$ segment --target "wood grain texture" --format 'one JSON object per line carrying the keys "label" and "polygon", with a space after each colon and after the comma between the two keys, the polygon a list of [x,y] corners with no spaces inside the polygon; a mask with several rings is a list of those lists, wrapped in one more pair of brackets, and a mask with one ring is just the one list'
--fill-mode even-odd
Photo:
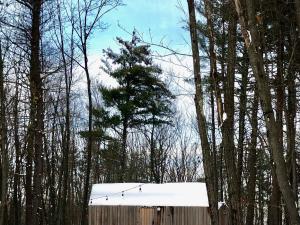
{"label": "wood grain texture", "polygon": [[159,207],[161,209],[157,211],[158,207],[147,207],[127,206],[89,206],[89,225],[210,225],[211,223],[210,217],[207,208],[203,207]]}

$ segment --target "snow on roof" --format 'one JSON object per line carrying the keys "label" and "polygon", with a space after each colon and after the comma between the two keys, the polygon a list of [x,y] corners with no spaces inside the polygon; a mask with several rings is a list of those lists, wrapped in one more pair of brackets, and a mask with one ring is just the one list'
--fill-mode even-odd
{"label": "snow on roof", "polygon": [[192,182],[194,183],[166,183],[162,184],[144,183],[116,183],[94,184],[92,188],[89,205],[109,205],[144,206],[185,206],[208,207],[208,200],[206,187],[205,183]]}

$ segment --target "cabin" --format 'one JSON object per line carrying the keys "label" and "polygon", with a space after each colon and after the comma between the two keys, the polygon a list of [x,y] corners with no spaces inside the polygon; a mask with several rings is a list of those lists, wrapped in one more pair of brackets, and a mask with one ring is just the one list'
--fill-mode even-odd
{"label": "cabin", "polygon": [[89,204],[89,225],[211,225],[210,216],[208,210],[208,200],[206,187],[205,183],[200,183],[194,182],[192,183],[166,183],[162,184],[144,183],[128,183],[94,184],[92,188]]}

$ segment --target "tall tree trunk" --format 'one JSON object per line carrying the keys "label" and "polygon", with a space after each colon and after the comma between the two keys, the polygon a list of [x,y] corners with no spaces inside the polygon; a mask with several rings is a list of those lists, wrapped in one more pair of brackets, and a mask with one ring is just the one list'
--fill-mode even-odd
{"label": "tall tree trunk", "polygon": [[258,30],[257,31],[256,21],[255,2],[252,0],[247,0],[246,8],[248,13],[247,17],[250,21],[247,21],[240,0],[234,0],[239,18],[243,36],[247,47],[251,65],[256,79],[260,98],[267,130],[268,141],[272,151],[272,157],[275,164],[277,177],[279,186],[290,217],[290,221],[292,225],[300,225],[300,219],[295,202],[295,198],[290,184],[288,179],[286,166],[283,154],[283,149],[280,143],[280,136],[272,107],[270,87],[268,77],[265,71],[261,48],[261,43]]}
{"label": "tall tree trunk", "polygon": [[270,199],[268,210],[268,219],[267,224],[270,225],[281,225],[282,223],[282,218],[281,199],[281,194],[276,175],[274,166],[272,164],[271,172],[272,170],[272,190],[271,194]]}
{"label": "tall tree trunk", "polygon": [[0,129],[0,142],[1,176],[1,186],[0,188],[1,192],[1,196],[0,201],[1,199],[0,208],[0,225],[5,225],[7,222],[7,217],[6,213],[7,209],[7,202],[8,180],[8,172],[9,168],[7,142],[7,134],[6,111],[5,107],[6,98],[4,80],[4,60],[3,58],[1,42],[0,43]]}
{"label": "tall tree trunk", "polygon": [[238,157],[237,160],[237,173],[238,179],[239,194],[240,198],[243,191],[242,183],[243,171],[244,147],[245,131],[245,119],[247,107],[247,93],[248,77],[249,63],[248,56],[246,52],[246,46],[244,49],[242,61],[242,69],[241,73],[242,75],[241,86],[240,97],[239,102],[240,100],[239,113],[239,124],[237,152]]}
{"label": "tall tree trunk", "polygon": [[[55,166],[55,162],[58,161],[57,156],[56,157],[59,147],[57,146],[58,134],[58,126],[61,125],[62,145],[64,144],[64,125],[58,123],[59,112],[58,111],[59,107],[59,103],[61,100],[60,94],[62,89],[61,84],[63,79],[61,76],[59,79],[59,87],[57,92],[57,96],[52,99],[52,104],[53,110],[52,108],[51,127],[52,131],[51,132],[51,143],[48,144],[50,148],[45,150],[46,157],[46,161],[49,169],[47,170],[50,187],[49,188],[49,200],[52,207],[50,212],[53,216],[49,220],[50,224],[59,224],[63,218],[62,211],[63,211],[62,207],[62,203],[64,196],[62,196],[63,188],[63,177],[64,173],[63,169],[56,171]],[[63,161],[60,167],[64,168]],[[62,151],[62,153],[62,159],[64,156]],[[63,149],[64,146],[60,147]],[[51,160],[50,158],[51,155]]]}
{"label": "tall tree trunk", "polygon": [[235,156],[234,133],[234,83],[235,73],[236,51],[236,37],[237,19],[234,10],[232,3],[231,5],[230,3],[231,9],[229,22],[228,35],[227,75],[225,82],[224,89],[224,111],[222,131],[223,139],[224,152],[224,156],[227,174],[228,184],[229,206],[230,212],[229,212],[232,225],[242,224],[242,213],[241,209],[239,191],[240,193],[239,180],[240,178],[238,177]]}
{"label": "tall tree trunk", "polygon": [[33,198],[32,187],[32,178],[33,150],[34,136],[33,129],[34,123],[33,125],[34,119],[33,111],[31,108],[30,113],[30,115],[29,120],[30,120],[28,128],[27,139],[26,152],[26,156],[25,161],[26,159],[26,163],[25,190],[25,196],[26,200],[25,205],[25,224],[28,225],[32,225],[33,223],[33,208],[32,202]]}
{"label": "tall tree trunk", "polygon": [[249,177],[247,185],[247,201],[248,205],[247,206],[246,225],[253,225],[254,223],[254,211],[256,203],[255,200],[256,189],[255,191],[256,184],[257,164],[257,154],[256,147],[257,149],[258,128],[258,120],[257,116],[258,112],[258,96],[257,89],[255,89],[254,99],[252,113],[251,118],[251,126],[252,128],[251,139],[249,157],[248,161],[248,165]]}
{"label": "tall tree trunk", "polygon": [[21,177],[20,171],[21,173],[21,152],[19,136],[19,91],[18,76],[15,83],[15,89],[14,104],[14,108],[13,112],[14,116],[13,124],[14,130],[14,135],[15,157],[15,170],[14,174],[13,193],[13,220],[12,224],[15,225],[19,225],[21,221],[21,190],[20,175]]}
{"label": "tall tree trunk", "polygon": [[151,125],[152,125],[150,137],[150,164],[151,176],[150,178],[152,182],[159,183],[160,181],[160,177],[158,172],[157,174],[157,166],[156,159],[155,144],[154,136],[155,128],[155,116],[153,115],[152,121],[153,121]]}
{"label": "tall tree trunk", "polygon": [[196,90],[195,98],[195,102],[197,117],[198,128],[201,140],[201,145],[203,153],[203,162],[206,182],[211,215],[213,225],[218,225],[218,195],[216,191],[215,193],[214,181],[216,174],[215,168],[211,168],[211,162],[213,162],[213,158],[212,154],[208,140],[206,120],[203,108],[204,106],[204,99],[202,87],[200,67],[200,60],[198,42],[197,28],[195,10],[195,5],[194,0],[187,0],[188,5],[189,19],[189,25],[191,41],[193,58],[193,66],[195,85],[195,92]]}
{"label": "tall tree trunk", "polygon": [[[70,71],[68,71],[68,65],[66,57],[65,40],[63,28],[63,24],[61,14],[60,2],[57,3],[58,14],[59,32],[61,57],[62,57],[64,73],[65,89],[65,97],[66,101],[65,106],[66,110],[65,115],[65,128],[63,136],[63,159],[62,163],[63,171],[62,199],[61,212],[62,218],[60,218],[60,224],[66,225],[70,224],[69,221],[69,217],[67,207],[67,203],[69,195],[69,163],[70,141],[70,132],[71,134],[70,125],[70,92],[72,79],[73,65],[72,67],[73,57],[73,51],[71,48],[71,60]],[[73,29],[71,33],[73,36]],[[71,39],[72,41],[72,36]]]}
{"label": "tall tree trunk", "polygon": [[[278,21],[277,26],[278,35],[277,48],[277,73],[275,82],[276,86],[276,96],[277,100],[276,105],[276,120],[278,128],[279,142],[280,146],[281,146],[283,150],[283,115],[285,94],[284,91],[283,74],[284,70],[283,66],[283,51],[284,51],[283,47],[281,25]],[[282,215],[281,217],[282,212],[280,202],[281,204],[281,195],[274,166],[272,166],[272,191],[270,199],[269,213],[268,218],[268,224],[281,225],[282,223]],[[281,15],[277,15],[279,21]],[[277,5],[277,1],[275,4]]]}
{"label": "tall tree trunk", "polygon": [[218,115],[218,124],[221,125],[222,121],[223,109],[223,105],[219,83],[220,78],[218,77],[217,64],[217,59],[215,49],[215,34],[213,26],[212,7],[213,9],[212,1],[204,0],[205,6],[205,14],[207,21],[208,34],[209,42],[209,48],[210,68],[210,74],[212,81],[212,87],[214,91],[215,95],[216,102]]}
{"label": "tall tree trunk", "polygon": [[[296,130],[295,121],[297,110],[297,106],[296,87],[295,83],[297,67],[297,63],[300,59],[300,55],[298,54],[294,55],[295,49],[299,49],[300,45],[300,1],[298,1],[299,6],[298,13],[299,20],[298,31],[294,31],[299,38],[292,41],[289,36],[289,44],[287,49],[289,58],[292,59],[295,57],[294,62],[296,63],[289,64],[287,69],[284,71],[287,75],[287,105],[285,111],[286,120],[286,124],[287,130],[286,129],[287,143],[287,163],[288,167],[289,179],[293,189],[294,195],[298,201],[298,194],[297,196],[298,186],[297,174],[296,149]],[[281,56],[284,61],[284,46],[281,47],[282,56]],[[283,35],[285,34],[281,27],[281,34]],[[283,41],[281,41],[281,44],[284,45]]]}
{"label": "tall tree trunk", "polygon": [[42,201],[43,197],[42,192],[42,181],[43,173],[42,169],[43,157],[43,133],[44,127],[43,123],[44,117],[43,92],[40,63],[40,24],[41,8],[42,4],[41,0],[36,0],[33,5],[32,26],[32,39],[31,46],[32,50],[31,54],[30,73],[31,99],[31,103],[33,105],[35,117],[34,136],[35,134],[34,153],[34,166],[33,189],[33,207],[34,223],[32,224],[38,225],[42,225]]}
{"label": "tall tree trunk", "polygon": [[[214,178],[214,190],[213,190],[217,195],[218,197],[219,189],[218,177],[217,166],[217,157],[216,138],[216,131],[215,112],[215,101],[214,96],[213,85],[211,82],[210,104],[211,104],[211,126],[211,137],[212,145],[211,145],[213,157],[213,168],[214,168],[216,172],[215,172],[216,174]],[[220,166],[222,170],[222,165],[220,165]]]}
{"label": "tall tree trunk", "polygon": [[49,217],[49,225],[56,225],[58,222],[57,214],[56,211],[59,206],[58,205],[57,201],[59,198],[59,190],[57,195],[57,192],[56,194],[55,177],[55,157],[55,153],[56,155],[55,149],[53,146],[54,141],[53,138],[55,131],[54,125],[53,127],[52,125],[51,140],[52,138],[51,143],[48,144],[45,137],[45,152],[46,160],[47,172],[49,188],[49,200],[50,208],[48,213]]}
{"label": "tall tree trunk", "polygon": [[121,161],[121,167],[119,173],[120,173],[119,176],[120,182],[124,182],[126,179],[127,171],[126,167],[127,161],[127,144],[128,126],[128,120],[126,115],[123,121],[122,135],[121,151],[121,155],[122,159],[120,159]]}
{"label": "tall tree trunk", "polygon": [[[43,175],[42,171],[43,153],[43,102],[43,93],[41,73],[40,50],[40,30],[41,16],[42,0],[36,0],[31,3],[31,20],[30,43],[31,54],[30,57],[30,67],[29,78],[31,99],[30,100],[30,124],[28,129],[29,135],[28,139],[27,152],[26,179],[26,225],[38,225],[42,224],[41,218],[42,218],[41,212],[42,208],[42,179]],[[32,178],[32,162],[34,159],[34,175]]]}
{"label": "tall tree trunk", "polygon": [[[264,200],[264,191],[263,193],[264,185],[264,176],[265,176],[262,170],[261,171],[262,167],[261,166],[260,171],[258,178],[258,190],[259,188],[258,195],[258,214],[257,223],[255,224],[264,225],[265,225],[265,213],[264,205],[265,207]],[[262,162],[264,160],[262,154],[260,156],[260,162],[258,164]]]}
{"label": "tall tree trunk", "polygon": [[297,176],[297,171],[296,152],[296,148],[295,144],[296,138],[296,130],[295,123],[297,103],[296,97],[295,76],[295,70],[288,72],[288,90],[287,109],[285,114],[287,123],[286,125],[287,127],[287,133],[286,131],[287,139],[287,161],[289,177],[295,197],[297,198],[298,183]]}
{"label": "tall tree trunk", "polygon": [[85,175],[83,197],[82,206],[81,225],[85,225],[87,224],[88,202],[90,190],[90,178],[92,163],[92,140],[93,142],[92,133],[93,126],[92,115],[93,106],[92,99],[91,82],[89,70],[88,66],[88,62],[87,47],[86,38],[85,38],[83,46],[84,65],[84,69],[86,77],[87,82],[88,102],[88,130],[89,134],[87,138],[86,159],[86,171]]}
{"label": "tall tree trunk", "polygon": [[[211,105],[211,113],[212,111],[211,120],[212,125],[211,134],[212,144],[211,149],[212,147],[213,166],[214,170],[217,171],[217,153],[216,144],[215,125],[216,127],[215,118],[215,98],[217,105],[217,115],[219,126],[221,122],[221,116],[223,112],[223,107],[219,85],[218,79],[217,66],[217,61],[215,49],[215,38],[213,26],[213,19],[212,15],[213,1],[204,0],[205,8],[205,14],[207,21],[207,26],[209,33],[209,50],[210,66],[211,90],[211,95],[210,99]],[[215,171],[214,184],[214,188],[213,192],[218,194],[218,177]]]}

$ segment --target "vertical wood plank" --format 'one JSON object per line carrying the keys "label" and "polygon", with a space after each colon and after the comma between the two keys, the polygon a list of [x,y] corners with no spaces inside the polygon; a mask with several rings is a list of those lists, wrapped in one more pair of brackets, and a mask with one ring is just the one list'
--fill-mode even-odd
{"label": "vertical wood plank", "polygon": [[126,206],[90,206],[89,209],[88,221],[89,225],[153,225],[153,223],[156,225],[211,225],[211,219],[207,208],[203,207],[160,207],[160,216],[158,216],[157,207],[148,207]]}
{"label": "vertical wood plank", "polygon": [[92,225],[98,225],[99,224],[97,220],[98,211],[98,207],[94,206],[92,212],[93,210],[93,215],[92,220],[93,220],[91,224]]}

